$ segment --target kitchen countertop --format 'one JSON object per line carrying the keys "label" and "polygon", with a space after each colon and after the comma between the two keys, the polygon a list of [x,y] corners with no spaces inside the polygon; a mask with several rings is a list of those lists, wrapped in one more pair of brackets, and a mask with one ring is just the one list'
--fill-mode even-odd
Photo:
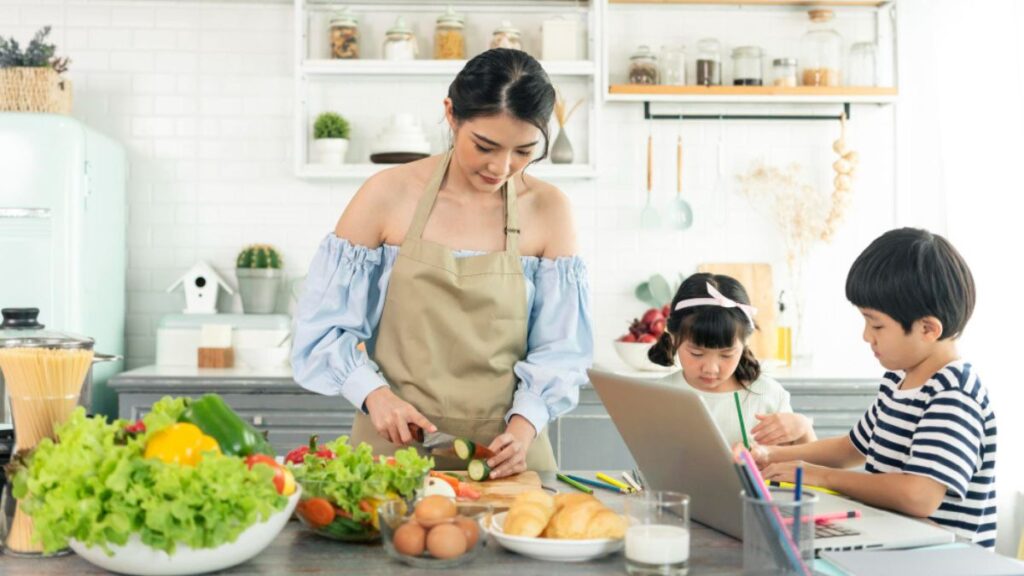
{"label": "kitchen countertop", "polygon": [[[435,570],[414,569],[389,558],[380,544],[372,545],[343,544],[319,537],[303,529],[297,521],[291,521],[266,550],[248,562],[219,573],[226,574],[331,574],[352,573],[357,566],[360,574],[369,575],[414,574],[431,575],[440,574]],[[487,546],[473,562],[465,566],[443,571],[447,574],[515,574],[522,576],[534,574],[546,576],[552,574],[620,575],[625,573],[623,553],[618,553],[600,560],[583,563],[555,563],[538,561],[506,551],[491,538]],[[691,543],[690,574],[694,576],[740,574],[742,566],[742,542],[691,522]],[[42,576],[76,574],[106,574],[106,572],[73,555],[44,559],[26,559],[4,556],[2,573],[6,576]],[[554,473],[541,473],[545,486],[558,486],[559,491],[572,490],[554,480]],[[597,489],[594,493],[613,506],[622,497]]]}

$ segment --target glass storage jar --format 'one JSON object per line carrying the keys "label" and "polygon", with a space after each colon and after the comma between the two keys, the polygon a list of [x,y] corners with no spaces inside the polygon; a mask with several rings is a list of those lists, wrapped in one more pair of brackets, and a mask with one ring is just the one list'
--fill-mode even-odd
{"label": "glass storage jar", "polygon": [[850,49],[847,74],[847,84],[853,86],[878,86],[877,71],[877,46],[870,42],[854,43]]}
{"label": "glass storage jar", "polygon": [[756,46],[742,46],[734,49],[732,53],[733,69],[733,84],[739,86],[759,86],[763,85],[762,59],[762,51],[760,47]]}
{"label": "glass storage jar", "polygon": [[434,58],[444,60],[456,60],[465,58],[465,43],[464,20],[463,16],[456,13],[452,7],[448,6],[446,12],[437,18],[434,39]]}
{"label": "glass storage jar", "polygon": [[662,46],[660,50],[660,83],[666,85],[686,85],[686,54],[685,47],[680,45],[676,46]]}
{"label": "glass storage jar", "polygon": [[802,81],[802,85],[809,86],[840,86],[840,80],[842,56],[842,37],[829,25],[834,16],[832,10],[810,10],[809,15],[811,22],[809,30],[803,37],[801,44],[802,50]]}
{"label": "glass storage jar", "polygon": [[419,52],[415,35],[411,28],[408,27],[403,17],[398,17],[393,27],[387,30],[382,51],[385,59],[393,61],[403,61],[414,60]]}
{"label": "glass storage jar", "polygon": [[494,30],[490,44],[490,48],[504,48],[522,50],[521,34],[520,30],[512,26],[511,22],[507,20],[503,20],[500,26]]}
{"label": "glass storage jar", "polygon": [[632,84],[644,84],[651,85],[659,83],[658,57],[645,45],[640,45],[630,58],[629,71],[629,82]]}
{"label": "glass storage jar", "polygon": [[696,66],[696,84],[704,86],[721,85],[721,50],[720,43],[715,38],[706,38],[698,41],[697,45]]}
{"label": "glass storage jar", "polygon": [[792,87],[798,86],[798,61],[794,58],[778,58],[773,60],[772,67],[772,82],[773,86]]}
{"label": "glass storage jar", "polygon": [[357,59],[359,55],[359,40],[358,19],[350,13],[347,7],[330,19],[330,33],[331,59]]}

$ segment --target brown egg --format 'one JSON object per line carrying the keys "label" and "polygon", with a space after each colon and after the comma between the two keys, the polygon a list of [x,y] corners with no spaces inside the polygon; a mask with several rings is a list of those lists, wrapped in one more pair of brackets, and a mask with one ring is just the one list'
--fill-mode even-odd
{"label": "brown egg", "polygon": [[463,516],[457,516],[454,520],[454,524],[462,529],[467,541],[467,550],[474,547],[479,537],[479,527],[476,521]]}
{"label": "brown egg", "polygon": [[442,523],[450,523],[456,515],[457,511],[455,503],[451,500],[442,496],[435,495],[424,498],[416,505],[415,514],[416,521],[424,527],[429,528]]}
{"label": "brown egg", "polygon": [[420,556],[423,552],[425,548],[426,530],[414,521],[409,521],[400,526],[395,532],[393,536],[393,543],[396,550],[403,555],[414,556]]}
{"label": "brown egg", "polygon": [[454,524],[441,524],[430,529],[427,535],[426,543],[427,551],[435,558],[442,559],[455,558],[465,553],[467,549],[467,539],[462,529],[458,526]]}

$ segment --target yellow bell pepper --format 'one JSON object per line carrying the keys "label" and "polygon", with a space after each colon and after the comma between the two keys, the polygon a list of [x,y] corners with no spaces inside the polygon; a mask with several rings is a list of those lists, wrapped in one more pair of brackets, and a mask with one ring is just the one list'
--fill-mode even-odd
{"label": "yellow bell pepper", "polygon": [[188,423],[176,423],[153,435],[147,443],[144,455],[146,459],[155,458],[170,463],[189,466],[195,466],[202,458],[202,452],[214,452],[220,455],[221,451],[217,442],[213,437],[205,435],[196,425]]}

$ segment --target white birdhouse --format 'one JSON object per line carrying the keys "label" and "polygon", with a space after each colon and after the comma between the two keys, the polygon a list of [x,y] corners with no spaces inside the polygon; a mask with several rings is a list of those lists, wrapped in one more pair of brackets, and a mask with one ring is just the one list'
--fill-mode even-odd
{"label": "white birdhouse", "polygon": [[233,290],[206,261],[199,261],[188,271],[172,285],[167,290],[168,294],[182,284],[186,298],[186,308],[182,311],[186,314],[217,314],[216,305],[218,288],[222,288],[230,294],[234,294]]}

